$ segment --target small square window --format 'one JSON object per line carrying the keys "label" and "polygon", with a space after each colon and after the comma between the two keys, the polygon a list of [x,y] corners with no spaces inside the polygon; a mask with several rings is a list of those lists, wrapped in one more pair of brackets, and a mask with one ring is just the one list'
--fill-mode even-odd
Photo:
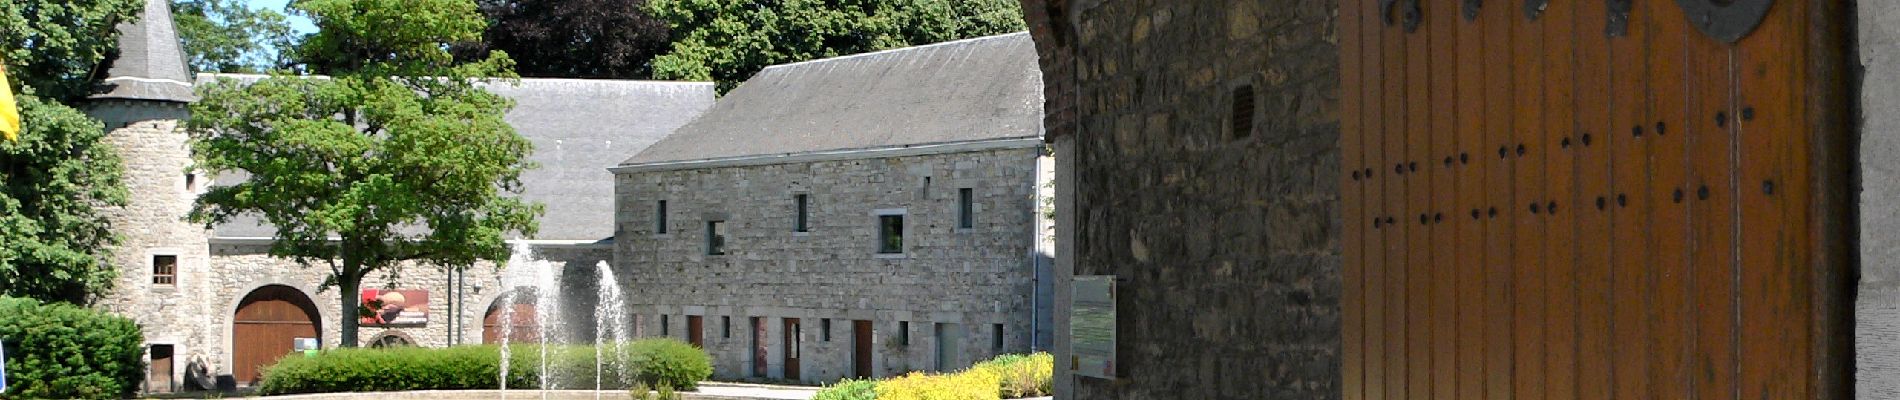
{"label": "small square window", "polygon": [[827,342],[831,342],[831,320],[827,318],[821,320],[821,341]]}
{"label": "small square window", "polygon": [[958,228],[963,229],[972,229],[974,226],[974,194],[972,188],[960,188],[958,197],[959,211]]}
{"label": "small square window", "polygon": [[903,234],[904,222],[904,215],[878,215],[879,237],[878,252],[882,254],[900,254],[904,252],[904,238]]}
{"label": "small square window", "polygon": [[707,234],[707,255],[726,255],[726,236],[724,226],[724,221],[708,221],[706,230]]}
{"label": "small square window", "polygon": [[176,282],[177,255],[154,255],[152,259],[152,270],[153,284],[175,286]]}
{"label": "small square window", "polygon": [[794,232],[809,232],[808,219],[808,195],[804,194],[798,194],[794,196],[795,209]]}
{"label": "small square window", "polygon": [[667,234],[667,201],[663,200],[659,200],[656,205],[655,214],[655,230],[656,234]]}

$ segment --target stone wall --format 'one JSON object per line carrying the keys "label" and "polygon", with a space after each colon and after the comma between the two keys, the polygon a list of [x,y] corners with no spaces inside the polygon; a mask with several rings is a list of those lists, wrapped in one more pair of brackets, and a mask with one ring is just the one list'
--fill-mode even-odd
{"label": "stone wall", "polygon": [[1854,384],[1857,399],[1900,399],[1900,167],[1900,120],[1891,110],[1900,109],[1900,82],[1890,78],[1900,73],[1900,19],[1900,2],[1858,1],[1858,65],[1864,69],[1859,104],[1862,113],[1858,171],[1861,190],[1859,200],[1860,279],[1853,305],[1854,335]]}
{"label": "stone wall", "polygon": [[[1049,223],[1039,216],[1040,194],[1052,168],[1036,147],[929,155],[618,174],[616,186],[616,261],[643,335],[686,338],[687,316],[704,316],[705,347],[715,358],[717,379],[785,378],[784,318],[800,318],[800,381],[828,382],[853,374],[853,320],[875,321],[874,368],[877,377],[936,368],[936,324],[961,335],[960,350],[944,361],[952,369],[992,356],[992,329],[1000,324],[1006,337],[1002,352],[1030,351],[1034,303],[1047,304],[1048,290],[1034,290],[1038,260],[1046,266]],[[904,253],[896,256],[876,254],[877,210],[905,210]],[[957,229],[958,188],[973,188],[976,214],[974,229]],[[725,220],[727,255],[707,256],[706,221]],[[753,374],[753,317],[763,325],[766,375]],[[809,232],[793,232],[794,194],[809,195]],[[667,234],[657,234],[655,215],[658,200],[667,200]],[[909,346],[900,344],[899,325],[909,323]],[[822,329],[829,319],[829,341]]]}
{"label": "stone wall", "polygon": [[[1073,185],[1073,206],[1061,211],[1064,238],[1074,238],[1073,254],[1057,254],[1076,274],[1118,276],[1118,378],[1112,381],[1084,377],[1057,385],[1060,399],[1262,398],[1339,398],[1339,265],[1338,166],[1336,2],[1327,0],[1169,1],[1024,0],[1050,88],[1074,88],[1049,94],[1051,132],[1074,132],[1056,139],[1073,158],[1073,173],[1061,185]],[[1230,90],[1248,84],[1257,90],[1252,126],[1230,129]],[[1069,359],[1065,345],[1056,358]],[[1073,117],[1055,113],[1073,108]],[[1074,127],[1060,126],[1072,117]]]}

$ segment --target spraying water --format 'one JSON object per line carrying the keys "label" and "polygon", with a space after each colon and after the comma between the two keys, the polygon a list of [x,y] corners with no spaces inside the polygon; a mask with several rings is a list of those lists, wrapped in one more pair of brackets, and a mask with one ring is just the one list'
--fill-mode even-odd
{"label": "spraying water", "polygon": [[[626,354],[620,347],[627,340],[626,327],[627,314],[624,308],[624,301],[609,264],[605,260],[596,264],[598,274],[597,291],[598,301],[595,313],[597,322],[595,335],[596,367],[596,399],[600,398],[604,370],[610,365],[620,379],[623,386],[627,383]],[[611,363],[602,354],[608,343],[612,345],[612,359]]]}
{"label": "spraying water", "polygon": [[558,290],[562,271],[559,264],[534,258],[532,246],[524,242],[517,242],[502,274],[502,287],[509,291],[503,304],[508,305],[502,310],[501,319],[507,321],[502,329],[500,354],[501,380],[500,386],[505,392],[507,376],[510,370],[510,343],[515,329],[514,305],[523,302],[522,296],[529,296],[524,300],[532,300],[534,315],[530,322],[534,327],[540,356],[538,371],[542,398],[547,398],[548,392],[558,381],[550,369],[550,351],[563,328]]}
{"label": "spraying water", "polygon": [[503,306],[499,314],[500,329],[499,340],[499,370],[498,386],[501,392],[501,397],[505,399],[506,395],[510,358],[510,350],[509,343],[512,336],[515,323],[513,319],[516,292],[510,291],[505,294],[501,303]]}

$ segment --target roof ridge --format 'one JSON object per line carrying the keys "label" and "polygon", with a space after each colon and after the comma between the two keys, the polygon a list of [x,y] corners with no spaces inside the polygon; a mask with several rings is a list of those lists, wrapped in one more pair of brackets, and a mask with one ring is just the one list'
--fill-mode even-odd
{"label": "roof ridge", "polygon": [[1028,31],[1018,31],[1010,33],[954,40],[913,46],[903,47],[825,58],[771,65],[764,68],[761,71],[790,67],[850,60],[855,59],[901,52],[921,51],[943,47],[986,41],[1007,39],[1020,36],[1027,37]]}

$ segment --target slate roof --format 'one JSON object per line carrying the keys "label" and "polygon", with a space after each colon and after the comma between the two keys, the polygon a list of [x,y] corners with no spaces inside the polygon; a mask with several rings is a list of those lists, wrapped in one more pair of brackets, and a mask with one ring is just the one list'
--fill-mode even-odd
{"label": "slate roof", "polygon": [[629,166],[795,154],[840,150],[886,148],[995,139],[1037,138],[1042,135],[1043,87],[1034,45],[1028,33],[1016,33],[768,67],[724,96],[708,112],[620,165]]}
{"label": "slate roof", "polygon": [[[643,81],[555,79],[522,79],[519,87],[506,84],[487,85],[488,90],[515,100],[517,104],[504,118],[536,147],[531,159],[540,166],[523,174],[524,198],[546,204],[546,213],[540,220],[540,232],[533,239],[552,240],[599,240],[613,237],[613,174],[606,170],[616,162],[640,151],[712,107],[714,91],[712,83]],[[255,218],[244,218],[214,227],[215,237],[272,237],[275,231]],[[227,174],[217,178],[217,184],[232,184],[245,178],[240,174]],[[203,74],[201,81],[221,76],[253,81],[260,76]]]}
{"label": "slate roof", "polygon": [[92,99],[114,99],[187,102],[196,100],[191,88],[186,58],[172,21],[169,0],[146,0],[140,19],[134,23],[120,24],[116,27],[119,33],[117,57],[109,60],[108,76],[96,89]]}

